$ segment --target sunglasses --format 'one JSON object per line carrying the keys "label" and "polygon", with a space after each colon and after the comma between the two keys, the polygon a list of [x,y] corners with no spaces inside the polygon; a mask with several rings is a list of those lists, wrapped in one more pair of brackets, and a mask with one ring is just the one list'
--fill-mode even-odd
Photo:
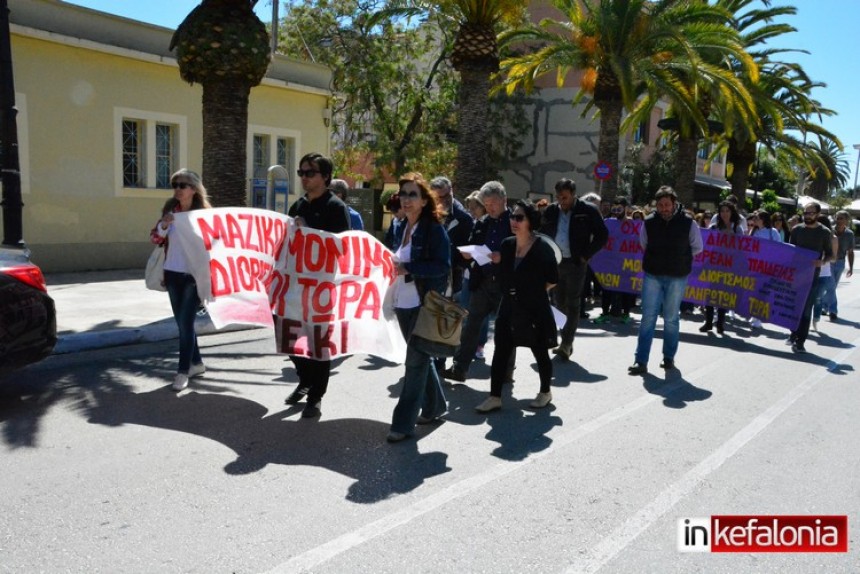
{"label": "sunglasses", "polygon": [[311,169],[307,170],[298,169],[296,174],[300,177],[309,177],[307,178],[313,177],[318,174],[321,173],[320,171]]}
{"label": "sunglasses", "polygon": [[398,193],[398,197],[402,199],[416,199],[420,197],[420,191],[410,191],[400,190]]}
{"label": "sunglasses", "polygon": [[195,187],[192,184],[184,182],[174,182],[171,184],[173,189],[179,189],[183,190],[187,188],[191,188]]}
{"label": "sunglasses", "polygon": [[510,214],[510,219],[517,222],[523,222],[528,217],[524,214],[512,214],[511,216]]}

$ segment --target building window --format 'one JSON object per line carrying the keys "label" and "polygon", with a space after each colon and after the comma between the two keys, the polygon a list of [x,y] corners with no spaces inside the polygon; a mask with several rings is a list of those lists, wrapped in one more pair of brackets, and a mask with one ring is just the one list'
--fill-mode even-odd
{"label": "building window", "polygon": [[636,130],[633,135],[634,143],[643,143],[647,145],[647,122],[643,121],[638,125]]}
{"label": "building window", "polygon": [[701,159],[707,159],[710,151],[710,144],[705,144],[699,149],[698,154],[698,158]]}
{"label": "building window", "polygon": [[144,187],[144,181],[142,176],[143,170],[143,159],[142,155],[143,141],[143,129],[142,122],[134,120],[123,120],[122,127],[123,187]]}
{"label": "building window", "polygon": [[289,147],[289,143],[287,138],[279,137],[277,140],[277,164],[283,166],[289,170],[288,160]]}
{"label": "building window", "polygon": [[114,108],[114,114],[117,137],[117,174],[118,194],[124,189],[170,189],[170,175],[185,165],[187,154],[185,146],[187,128],[185,116],[119,108]]}
{"label": "building window", "polygon": [[178,167],[175,160],[176,154],[176,126],[165,124],[156,124],[155,128],[156,140],[155,150],[156,188],[169,188],[171,175],[176,171]]}

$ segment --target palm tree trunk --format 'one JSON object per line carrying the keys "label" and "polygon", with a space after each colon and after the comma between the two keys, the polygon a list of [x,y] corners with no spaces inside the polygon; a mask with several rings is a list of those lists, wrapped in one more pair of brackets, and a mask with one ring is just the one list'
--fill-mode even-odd
{"label": "palm tree trunk", "polygon": [[695,177],[697,161],[698,145],[699,139],[694,137],[679,136],[677,143],[678,147],[675,169],[676,173],[675,191],[678,195],[679,202],[688,207],[693,206]]}
{"label": "palm tree trunk", "polygon": [[458,147],[456,172],[454,186],[459,193],[466,194],[481,187],[490,176],[488,165],[489,149],[488,132],[488,122],[490,75],[487,69],[479,66],[474,69],[464,65],[460,70],[458,133],[457,137]]}
{"label": "palm tree trunk", "polygon": [[732,173],[729,179],[732,186],[732,193],[738,200],[738,206],[745,206],[746,198],[746,189],[748,189],[750,170],[755,161],[756,147],[755,142],[749,142],[741,146],[730,140],[729,148],[727,152],[727,162],[732,163]]}
{"label": "palm tree trunk", "polygon": [[600,191],[602,199],[612,199],[616,196],[620,166],[619,161],[619,142],[623,105],[620,99],[608,99],[599,101],[595,98],[595,105],[600,111],[600,132],[598,148],[598,161],[603,161],[611,165],[611,176],[600,185]]}
{"label": "palm tree trunk", "polygon": [[247,175],[246,171],[247,143],[247,123],[250,86],[233,82],[208,82],[203,85],[202,109],[203,131],[203,156],[202,177],[213,205],[220,206],[247,206]]}

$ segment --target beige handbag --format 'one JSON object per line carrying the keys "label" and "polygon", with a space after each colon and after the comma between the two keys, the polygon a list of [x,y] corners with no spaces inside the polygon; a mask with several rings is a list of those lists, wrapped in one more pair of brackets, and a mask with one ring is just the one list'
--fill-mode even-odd
{"label": "beige handbag", "polygon": [[432,356],[439,357],[454,356],[460,343],[463,322],[468,314],[466,310],[437,292],[431,290],[426,293],[410,338],[410,343],[415,345],[418,349]]}
{"label": "beige handbag", "polygon": [[167,290],[164,281],[164,272],[165,250],[161,245],[154,249],[147,262],[145,273],[145,282],[147,289],[163,292]]}

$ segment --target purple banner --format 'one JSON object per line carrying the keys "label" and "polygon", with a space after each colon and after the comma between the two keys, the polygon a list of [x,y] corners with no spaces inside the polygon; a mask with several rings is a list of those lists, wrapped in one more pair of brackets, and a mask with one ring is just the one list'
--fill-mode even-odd
{"label": "purple banner", "polygon": [[[741,235],[733,235],[702,229],[704,251],[695,258],[685,294],[684,300],[700,305],[710,305],[735,311],[744,317],[753,317],[794,331],[799,323],[806,298],[812,286],[815,268],[813,262],[818,258],[814,252],[785,243]],[[610,219],[606,221],[609,232],[609,239],[604,249],[592,258],[590,264],[601,284],[608,289],[639,294],[642,284],[642,261],[643,251],[639,243],[640,220],[619,221]]]}

